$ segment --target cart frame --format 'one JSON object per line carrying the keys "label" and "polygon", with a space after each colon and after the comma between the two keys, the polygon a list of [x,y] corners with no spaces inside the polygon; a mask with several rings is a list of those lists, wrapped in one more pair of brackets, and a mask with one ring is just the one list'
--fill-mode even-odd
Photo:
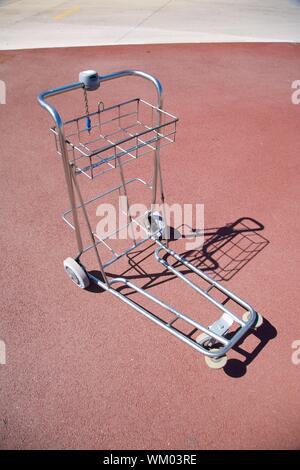
{"label": "cart frame", "polygon": [[[97,241],[91,227],[86,209],[86,204],[83,200],[77,179],[79,173],[75,163],[70,161],[67,146],[68,142],[65,136],[64,124],[59,113],[55,107],[47,101],[50,97],[85,87],[82,82],[75,82],[70,84],[43,92],[38,97],[39,104],[49,112],[55,122],[55,128],[50,128],[56,135],[58,143],[58,152],[62,157],[63,166],[71,209],[63,214],[64,219],[75,231],[78,252],[74,259],[85,272],[89,280],[118,298],[190,346],[206,356],[206,361],[211,367],[218,368],[223,367],[225,363],[223,359],[228,351],[245,336],[249,329],[259,326],[261,317],[249,304],[199,269],[192,265],[188,260],[169,248],[168,241],[163,241],[163,237],[150,231],[144,239],[138,242],[134,242],[133,246],[104,265],[99,254]],[[123,276],[108,279],[105,269],[109,265],[148,240],[154,241],[157,246],[155,253],[156,260],[221,311],[221,317],[215,322],[207,327],[136,285]],[[162,125],[161,118],[162,114],[158,111],[156,125],[154,131],[158,137],[154,147],[154,160],[152,184],[152,205],[156,204],[159,185],[160,199],[163,205],[165,200],[160,160],[160,130]],[[163,112],[163,89],[159,80],[153,76],[145,72],[137,70],[126,70],[98,77],[100,83],[131,76],[142,78],[153,84],[157,95],[157,105],[155,109]],[[124,285],[145,297],[174,315],[173,319],[169,323],[163,320],[122,293],[114,286],[118,284]],[[80,260],[81,255],[88,249],[93,249],[100,269],[102,279],[86,271]],[[162,257],[161,253],[171,257],[208,283],[210,287],[205,290],[189,279],[167,261],[166,256]],[[214,288],[246,310],[242,318],[231,311],[209,292]],[[192,338],[174,327],[174,323],[180,318],[201,332],[200,340]],[[85,248],[83,244],[78,216],[78,207],[82,209],[92,244]],[[116,153],[115,161],[119,168],[123,188],[126,195],[126,185],[119,157]],[[235,321],[239,327],[230,338],[226,337],[227,332]],[[67,215],[72,214],[73,223],[68,222]],[[105,197],[107,191],[94,198]],[[218,350],[211,347],[219,343]],[[173,118],[176,125],[177,118],[169,114]],[[80,203],[76,205],[76,195]],[[147,184],[138,178],[133,178]]]}

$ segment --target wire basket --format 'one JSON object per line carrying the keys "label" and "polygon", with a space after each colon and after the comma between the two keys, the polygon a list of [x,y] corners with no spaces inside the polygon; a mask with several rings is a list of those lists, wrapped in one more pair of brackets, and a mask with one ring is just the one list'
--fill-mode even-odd
{"label": "wire basket", "polygon": [[[77,173],[81,173],[91,179],[117,167],[118,159],[124,164],[132,160],[154,151],[159,147],[175,142],[176,124],[179,119],[139,98],[135,98],[110,107],[105,108],[102,102],[98,102],[98,109],[94,112],[77,117],[64,123],[65,139],[69,160],[75,164]],[[58,132],[56,126],[49,129],[54,132],[57,152],[61,155],[58,139]],[[86,127],[86,118],[90,118],[90,125]]]}

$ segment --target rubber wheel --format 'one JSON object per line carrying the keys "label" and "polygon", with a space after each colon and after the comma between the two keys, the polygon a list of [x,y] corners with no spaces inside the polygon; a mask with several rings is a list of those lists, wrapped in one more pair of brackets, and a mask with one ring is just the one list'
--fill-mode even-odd
{"label": "rubber wheel", "polygon": [[[256,311],[257,318],[255,323],[254,324],[254,328],[258,328],[262,325],[263,321],[263,317],[258,313]],[[243,321],[248,321],[250,316],[250,312],[245,312],[242,317]]]}
{"label": "rubber wheel", "polygon": [[[208,367],[214,369],[219,369],[223,368],[226,364],[228,359],[226,355],[220,356],[222,357],[216,358],[217,359],[207,356],[205,356],[205,361]],[[214,348],[209,350],[212,352],[215,352],[219,350],[215,348]]]}
{"label": "rubber wheel", "polygon": [[155,235],[155,238],[160,238],[164,235],[165,229],[165,223],[162,217],[159,212],[155,211],[152,214],[151,211],[148,215],[148,229],[152,235]]}
{"label": "rubber wheel", "polygon": [[198,344],[207,349],[210,349],[216,341],[211,337],[207,337],[209,336],[205,333],[201,333],[195,340]]}
{"label": "rubber wheel", "polygon": [[83,267],[76,261],[73,258],[69,257],[64,260],[63,265],[64,263],[64,268],[70,279],[79,287],[83,289],[87,288],[89,286],[90,282],[87,274]]}

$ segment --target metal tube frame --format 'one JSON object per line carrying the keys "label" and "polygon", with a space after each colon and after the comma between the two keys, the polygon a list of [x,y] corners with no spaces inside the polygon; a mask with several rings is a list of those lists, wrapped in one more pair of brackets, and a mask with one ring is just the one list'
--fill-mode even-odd
{"label": "metal tube frame", "polygon": [[[255,323],[257,315],[253,308],[239,297],[200,270],[196,268],[184,258],[168,247],[167,240],[164,244],[156,237],[149,235],[148,240],[154,241],[158,246],[155,252],[155,259],[175,275],[186,283],[198,293],[211,302],[240,326],[230,340],[214,332],[200,323],[195,321],[185,314],[170,306],[160,299],[134,284],[124,277],[118,277],[108,280],[104,267],[111,263],[103,265],[98,250],[98,246],[91,228],[85,206],[76,177],[74,166],[69,162],[64,133],[64,126],[61,118],[56,108],[45,100],[51,97],[84,87],[80,81],[74,83],[49,90],[40,94],[38,98],[39,104],[49,112],[56,125],[71,209],[73,220],[73,226],[68,222],[75,230],[78,252],[75,260],[79,261],[81,256],[86,250],[83,245],[78,218],[78,208],[82,208],[92,243],[89,248],[94,248],[103,280],[87,272],[90,280],[102,288],[108,291],[184,342],[205,355],[216,359],[227,353],[246,333]],[[246,322],[232,312],[203,289],[190,280],[159,255],[162,250],[168,255],[174,258],[208,283],[210,288],[215,288],[249,312],[249,318]],[[128,287],[167,310],[175,316],[170,322],[166,322],[113,287],[115,283],[120,284]],[[98,77],[100,83],[124,77],[134,76],[143,78],[153,83],[157,94],[157,108],[162,110],[163,102],[163,90],[160,81],[150,74],[136,70],[126,70]],[[196,329],[206,334],[222,345],[217,351],[211,351],[177,329],[173,325],[177,319],[181,319],[188,323]],[[160,198],[164,208],[165,199],[160,161],[160,143],[158,138],[154,153],[154,164],[152,184],[152,205],[156,204],[157,199],[158,181],[160,188]],[[119,162],[123,189],[126,195],[125,183],[120,160]],[[157,115],[157,127],[161,126],[161,113]],[[137,242],[126,253],[142,243]],[[80,203],[76,205],[75,193],[77,194]]]}

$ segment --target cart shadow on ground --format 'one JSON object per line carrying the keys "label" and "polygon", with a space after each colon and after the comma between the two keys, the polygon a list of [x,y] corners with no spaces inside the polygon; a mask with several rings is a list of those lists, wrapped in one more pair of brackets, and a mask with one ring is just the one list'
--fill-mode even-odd
{"label": "cart shadow on ground", "polygon": [[[231,223],[218,227],[205,229],[202,233],[202,247],[198,249],[188,250],[180,253],[185,259],[217,281],[225,282],[230,280],[236,275],[251,261],[266,248],[269,242],[260,232],[264,229],[264,225],[251,217],[242,217]],[[264,323],[255,330],[250,330],[233,349],[239,356],[243,356],[244,360],[230,358],[224,368],[225,375],[235,378],[239,378],[246,374],[248,367],[265,347],[269,341],[277,336],[277,330],[264,316]],[[142,263],[154,256],[154,252],[157,245],[151,241],[146,248],[134,250],[127,255],[128,267],[121,273],[107,273],[108,277],[115,277],[122,276],[133,282],[139,280],[143,283],[138,285],[146,290],[178,278],[167,269],[150,272],[143,268]],[[175,229],[170,227],[170,243],[180,239],[197,237],[200,233],[190,227],[182,226]],[[185,275],[189,274],[190,270],[176,260],[172,263],[168,260],[172,266]],[[259,342],[250,352],[243,345],[251,335]],[[121,286],[117,289],[127,296],[134,296],[136,292],[125,286]],[[102,292],[100,287],[93,285],[88,289],[93,292]],[[91,271],[91,273],[101,278],[99,271]],[[186,335],[190,337],[195,333],[195,328]],[[227,335],[228,339],[236,332],[232,332]],[[166,252],[164,259],[170,258]],[[228,298],[221,303],[227,303]],[[138,305],[142,305],[135,301]]]}
{"label": "cart shadow on ground", "polygon": [[[223,370],[228,375],[233,378],[237,378],[241,377],[246,374],[247,368],[258,355],[265,347],[270,340],[274,339],[277,335],[277,331],[275,327],[264,317],[263,323],[260,327],[255,330],[251,330],[243,337],[241,341],[236,344],[233,349],[235,351],[245,358],[242,362],[240,359],[229,359]],[[248,351],[241,346],[248,340],[246,339],[251,336],[254,336],[258,341],[257,345],[252,351]],[[227,335],[228,339],[230,338],[230,335]]]}

